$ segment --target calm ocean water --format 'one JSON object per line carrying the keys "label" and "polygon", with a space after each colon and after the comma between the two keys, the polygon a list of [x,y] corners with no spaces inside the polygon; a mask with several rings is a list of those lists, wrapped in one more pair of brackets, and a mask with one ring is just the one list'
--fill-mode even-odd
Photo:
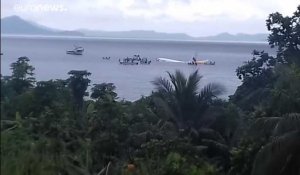
{"label": "calm ocean water", "polygon": [[[173,72],[178,69],[187,75],[197,69],[202,76],[201,86],[211,82],[215,82],[223,84],[226,89],[226,93],[223,97],[233,94],[237,87],[241,83],[238,79],[235,72],[236,68],[252,58],[251,53],[254,49],[260,50],[264,50],[270,53],[275,52],[265,43],[245,43],[211,42],[175,41],[141,40],[119,39],[70,38],[48,37],[22,37],[2,36],[1,41],[1,52],[5,54],[1,56],[1,74],[6,75],[10,75],[11,71],[9,67],[11,63],[16,61],[18,57],[25,56],[31,58],[31,63],[36,69],[35,71],[37,80],[64,79],[68,78],[67,71],[74,70],[87,70],[92,73],[91,77],[92,83],[113,82],[116,86],[119,97],[128,100],[135,100],[143,96],[149,95],[154,88],[151,82],[155,78],[160,76],[167,77],[166,71]],[[195,66],[179,63],[156,62],[155,59],[161,57],[186,61],[190,61],[196,53],[199,58],[206,59],[210,59],[216,62],[215,66],[201,65]],[[143,57],[149,57],[153,62],[149,65],[127,66],[118,64],[118,60],[126,57],[130,57],[135,54],[139,54]],[[73,49],[73,45],[78,45],[84,47],[86,52],[81,56],[67,55],[66,50]],[[102,57],[111,57],[111,60],[103,60]]]}

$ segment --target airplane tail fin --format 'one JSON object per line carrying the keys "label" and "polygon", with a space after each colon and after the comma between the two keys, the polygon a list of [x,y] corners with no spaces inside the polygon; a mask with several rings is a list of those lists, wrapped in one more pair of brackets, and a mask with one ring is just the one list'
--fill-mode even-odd
{"label": "airplane tail fin", "polygon": [[193,61],[195,65],[197,65],[197,61],[196,61],[195,57],[193,57]]}

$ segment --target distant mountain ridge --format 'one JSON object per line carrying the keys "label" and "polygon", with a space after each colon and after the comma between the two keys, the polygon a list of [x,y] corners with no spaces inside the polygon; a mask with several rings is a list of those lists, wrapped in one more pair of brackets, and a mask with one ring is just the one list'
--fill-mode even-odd
{"label": "distant mountain ridge", "polygon": [[54,29],[41,25],[31,22],[25,20],[17,16],[12,16],[1,19],[1,33],[4,34],[26,35],[55,35],[60,36],[58,35],[75,36],[84,36],[84,34],[80,32],[76,31],[66,31],[55,29]]}
{"label": "distant mountain ridge", "polygon": [[235,41],[267,41],[268,36],[269,35],[265,33],[249,34],[240,33],[235,35],[227,33],[222,33],[214,36],[200,37],[198,38],[202,40],[207,40],[218,41],[216,40],[222,41],[226,41],[230,40]]}
{"label": "distant mountain ridge", "polygon": [[222,33],[214,36],[200,37],[193,37],[183,33],[165,33],[153,31],[140,30],[124,31],[100,31],[84,29],[75,30],[71,31],[67,31],[56,29],[51,28],[32,22],[23,19],[17,16],[6,17],[1,19],[1,34],[22,35],[39,35],[62,36],[81,36],[94,37],[117,38],[123,38],[146,39],[154,39],[177,40],[192,40],[199,41],[203,40],[210,41],[261,41],[259,42],[267,41],[268,34],[260,33],[262,34],[244,34],[242,33],[234,35],[227,33]]}

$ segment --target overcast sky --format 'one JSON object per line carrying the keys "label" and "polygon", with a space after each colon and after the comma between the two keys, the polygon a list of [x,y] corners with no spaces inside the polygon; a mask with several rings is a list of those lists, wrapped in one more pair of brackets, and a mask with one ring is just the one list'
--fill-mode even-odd
{"label": "overcast sky", "polygon": [[178,33],[186,33],[193,36],[204,36],[227,32],[234,34],[239,33],[266,33],[265,21],[269,14],[277,11],[285,15],[291,15],[300,4],[300,0],[1,0],[1,18],[12,15],[17,15],[25,19],[53,28],[73,30],[83,28],[112,31],[137,30],[154,30],[159,32]]}

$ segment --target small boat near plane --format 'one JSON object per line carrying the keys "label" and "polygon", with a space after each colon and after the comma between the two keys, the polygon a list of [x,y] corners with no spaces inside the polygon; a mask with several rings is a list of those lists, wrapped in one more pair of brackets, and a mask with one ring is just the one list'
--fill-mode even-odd
{"label": "small boat near plane", "polygon": [[138,65],[138,62],[137,61],[132,59],[132,58],[127,57],[122,60],[122,62],[119,58],[119,63],[122,65]]}
{"label": "small boat near plane", "polygon": [[76,55],[82,55],[84,50],[84,48],[79,46],[74,46],[76,47],[72,50],[70,50],[66,51],[67,54]]}
{"label": "small boat near plane", "polygon": [[142,58],[139,63],[142,64],[148,65],[151,64],[151,60],[149,60],[146,58]]}
{"label": "small boat near plane", "polygon": [[143,57],[145,58],[141,58],[139,55],[135,55],[131,58],[127,57],[122,60],[122,62],[119,58],[119,63],[123,65],[139,65],[137,64],[149,65],[151,62],[152,61],[147,59],[149,58]]}

